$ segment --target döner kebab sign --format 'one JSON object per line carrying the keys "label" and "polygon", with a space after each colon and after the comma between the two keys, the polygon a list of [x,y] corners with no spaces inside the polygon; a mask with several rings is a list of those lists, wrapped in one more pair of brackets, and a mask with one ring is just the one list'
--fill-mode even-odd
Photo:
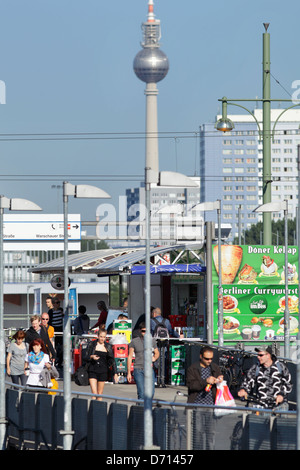
{"label": "d\u00f6ner kebab sign", "polygon": [[[221,250],[222,288],[223,294],[223,331],[224,341],[234,342],[239,341],[284,341],[285,280],[285,246],[229,245],[222,245]],[[290,315],[290,334],[291,340],[296,340],[299,326],[299,285],[298,246],[288,246],[288,304]],[[217,244],[213,249],[213,262],[212,273],[214,308],[214,341],[218,340],[218,278],[219,274],[218,251]]]}

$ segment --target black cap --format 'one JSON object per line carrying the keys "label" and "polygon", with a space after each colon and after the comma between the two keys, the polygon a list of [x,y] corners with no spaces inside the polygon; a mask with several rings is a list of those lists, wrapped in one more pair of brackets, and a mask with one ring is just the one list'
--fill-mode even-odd
{"label": "black cap", "polygon": [[262,347],[258,347],[254,349],[256,353],[257,352],[264,352],[268,353],[273,357],[277,357],[273,354],[272,347],[270,346],[260,346]]}

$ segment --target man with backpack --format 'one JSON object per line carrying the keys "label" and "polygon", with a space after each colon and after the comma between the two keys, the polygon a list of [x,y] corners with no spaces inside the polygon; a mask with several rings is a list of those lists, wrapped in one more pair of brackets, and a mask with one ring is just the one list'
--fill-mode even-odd
{"label": "man with backpack", "polygon": [[258,354],[258,360],[259,364],[252,366],[247,373],[241,385],[238,395],[241,398],[247,398],[247,394],[255,394],[260,403],[266,408],[272,408],[276,407],[281,410],[288,410],[288,394],[292,391],[291,376],[287,366],[282,362],[278,361],[275,355],[273,354],[271,346],[263,346],[255,348],[255,350]]}
{"label": "man with backpack", "polygon": [[161,309],[159,308],[154,308],[152,311],[152,317],[150,325],[151,329],[151,333],[154,338],[159,339],[169,339],[169,336],[178,338],[179,334],[173,330],[173,329],[169,320],[161,315]]}
{"label": "man with backpack", "polygon": [[156,365],[157,367],[157,386],[165,387],[165,357],[168,344],[168,340],[170,336],[178,338],[179,334],[173,330],[170,321],[166,318],[162,317],[160,308],[154,308],[152,311],[152,317],[150,325],[151,329],[151,333],[153,337],[157,340],[157,346],[159,350],[160,355]]}

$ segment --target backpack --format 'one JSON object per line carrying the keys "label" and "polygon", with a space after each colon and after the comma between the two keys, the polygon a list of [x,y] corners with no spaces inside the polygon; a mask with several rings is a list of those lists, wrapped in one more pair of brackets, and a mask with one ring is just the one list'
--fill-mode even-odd
{"label": "backpack", "polygon": [[153,319],[156,324],[153,334],[153,337],[159,339],[169,339],[169,333],[167,328],[164,322],[164,320],[163,318],[161,322],[155,318],[153,318]]}

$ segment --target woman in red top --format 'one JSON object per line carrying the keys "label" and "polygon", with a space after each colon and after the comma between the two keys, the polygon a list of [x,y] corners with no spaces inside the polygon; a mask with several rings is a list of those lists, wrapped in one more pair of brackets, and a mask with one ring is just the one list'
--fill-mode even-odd
{"label": "woman in red top", "polygon": [[97,303],[97,307],[100,311],[100,315],[97,322],[91,329],[98,327],[102,328],[101,327],[105,328],[106,318],[107,320],[108,311],[106,305],[104,301],[100,301]]}

